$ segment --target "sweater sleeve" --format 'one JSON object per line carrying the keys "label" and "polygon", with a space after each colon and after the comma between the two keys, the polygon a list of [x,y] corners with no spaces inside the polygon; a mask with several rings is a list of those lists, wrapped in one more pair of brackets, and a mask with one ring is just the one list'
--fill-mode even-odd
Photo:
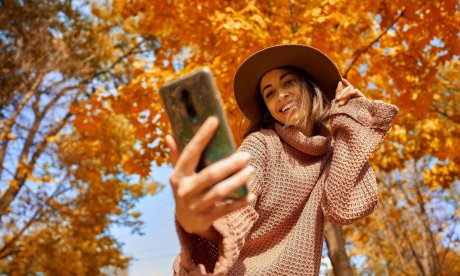
{"label": "sweater sleeve", "polygon": [[390,127],[398,111],[396,106],[376,100],[371,100],[361,97],[349,100],[347,104],[340,107],[334,99],[332,103],[330,115],[331,117],[332,153],[324,169],[324,190],[322,202],[323,213],[328,220],[336,224],[349,224],[372,213],[378,202],[378,193],[375,175],[368,161],[371,153],[379,146]]}
{"label": "sweater sleeve", "polygon": [[[178,234],[181,247],[181,251],[174,261],[174,275],[225,275],[237,259],[248,235],[252,227],[258,218],[255,208],[257,200],[250,205],[221,218],[215,221],[212,225],[222,237],[217,245],[197,235],[187,233],[179,224],[176,219],[176,229]],[[260,133],[253,133],[244,140],[238,151],[244,151],[251,154],[249,165],[254,167],[254,173],[247,185],[248,190],[255,194],[257,199],[262,190],[262,182],[264,173],[266,153],[266,146]]]}

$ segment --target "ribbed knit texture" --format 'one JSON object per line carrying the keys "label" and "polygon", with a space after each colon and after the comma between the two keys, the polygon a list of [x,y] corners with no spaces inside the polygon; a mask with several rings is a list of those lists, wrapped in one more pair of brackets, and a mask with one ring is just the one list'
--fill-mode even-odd
{"label": "ribbed knit texture", "polygon": [[317,128],[314,136],[308,137],[295,129],[276,125],[274,130],[263,129],[248,136],[243,142],[239,150],[249,152],[251,156],[250,165],[256,169],[248,184],[249,189],[258,196],[254,204],[215,221],[212,226],[224,237],[217,245],[196,235],[186,233],[176,221],[176,226],[182,248],[174,263],[174,275],[317,275],[319,271],[323,242],[323,223],[325,218],[336,224],[349,224],[368,215],[376,208],[378,201],[375,176],[368,162],[369,155],[378,147],[391,125],[398,110],[395,106],[379,101],[374,101],[363,98],[356,98],[348,101],[345,106],[339,107],[334,100],[331,107],[331,132],[324,125]]}

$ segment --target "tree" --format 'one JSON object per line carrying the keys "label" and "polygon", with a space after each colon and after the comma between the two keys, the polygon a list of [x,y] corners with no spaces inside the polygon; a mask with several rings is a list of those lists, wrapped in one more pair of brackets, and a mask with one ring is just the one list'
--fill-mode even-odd
{"label": "tree", "polygon": [[[318,0],[312,1],[202,1],[198,3],[187,1],[120,1],[113,2],[112,6],[97,9],[98,15],[107,20],[123,23],[126,32],[143,36],[150,35],[156,38],[159,47],[154,60],[142,66],[145,72],[139,72],[131,83],[118,90],[118,96],[103,97],[99,102],[105,102],[117,113],[129,118],[134,128],[142,153],[124,164],[127,171],[141,171],[146,175],[149,171],[142,165],[154,160],[159,163],[166,162],[164,136],[169,131],[168,124],[160,104],[157,89],[164,81],[204,65],[211,67],[216,77],[232,129],[237,138],[241,138],[241,113],[238,109],[232,94],[232,79],[238,65],[252,53],[266,46],[281,43],[301,43],[315,46],[330,56],[338,65],[342,73],[351,83],[365,91],[369,98],[383,99],[400,107],[401,113],[379,154],[386,157],[374,157],[373,164],[378,173],[391,174],[391,166],[402,169],[412,165],[402,161],[415,160],[410,154],[425,155],[423,146],[412,149],[423,138],[416,128],[430,122],[423,120],[446,113],[448,118],[458,121],[458,113],[453,110],[459,105],[454,103],[459,98],[454,91],[439,90],[432,84],[439,79],[439,73],[447,63],[457,60],[460,52],[458,4],[455,0],[433,1],[387,1],[383,0],[353,1]],[[338,260],[345,259],[343,246],[332,244],[341,239],[342,232],[339,226],[334,232],[335,240],[326,236],[330,247],[338,250],[331,255],[342,255]],[[438,165],[451,168],[457,158],[450,152],[445,152]],[[444,138],[455,132],[449,128],[437,128]],[[336,262],[332,263],[336,272],[349,269]],[[412,134],[411,138],[397,134],[401,128]],[[432,161],[424,169],[437,168]],[[410,192],[410,185],[403,184],[402,189]],[[427,141],[434,137],[435,132],[429,132]],[[396,211],[394,205],[388,205],[389,210]],[[416,178],[421,175],[412,172],[411,177]],[[459,179],[456,171],[452,180]],[[451,253],[449,258],[453,258],[458,253]],[[366,251],[353,251],[358,255]],[[380,176],[382,186],[385,178]],[[455,182],[446,182],[449,187]]]}
{"label": "tree", "polygon": [[[430,89],[445,100],[441,102],[433,102],[433,106],[425,116],[417,121],[407,118],[408,123],[404,125],[397,125],[379,153],[374,155],[374,163],[380,173],[379,177],[381,185],[381,203],[374,215],[358,223],[354,229],[347,229],[354,238],[354,250],[361,253],[372,252],[374,258],[369,258],[363,271],[379,272],[389,274],[451,275],[460,273],[458,265],[459,261],[460,238],[458,231],[460,214],[459,181],[460,171],[457,165],[460,160],[457,149],[460,144],[460,125],[456,120],[460,111],[457,107],[459,94],[458,81],[459,64],[458,60],[443,65]],[[413,116],[408,113],[402,116]]]}
{"label": "tree", "polygon": [[[115,223],[131,227],[133,231],[139,231],[139,213],[134,210],[136,200],[147,192],[156,193],[157,185],[124,173],[118,165],[127,155],[135,154],[133,130],[125,117],[107,112],[91,125],[81,120],[86,112],[84,108],[78,109],[78,104],[86,100],[92,101],[98,87],[110,88],[130,81],[133,68],[131,64],[136,56],[153,51],[152,40],[148,38],[130,37],[119,32],[115,26],[93,19],[86,11],[90,7],[82,2],[50,0],[36,1],[18,1],[9,0],[0,2],[0,62],[2,66],[0,77],[0,108],[1,114],[0,131],[0,272],[9,274],[13,273],[26,274],[40,271],[53,274],[61,274],[70,271],[80,274],[98,274],[103,267],[125,267],[130,259],[121,255],[121,247],[108,231],[108,226]],[[80,126],[79,141],[85,140],[85,148],[79,148],[73,141],[76,137],[71,135],[71,121]],[[56,262],[54,256],[58,257],[63,262]],[[104,142],[112,147],[103,147]]]}

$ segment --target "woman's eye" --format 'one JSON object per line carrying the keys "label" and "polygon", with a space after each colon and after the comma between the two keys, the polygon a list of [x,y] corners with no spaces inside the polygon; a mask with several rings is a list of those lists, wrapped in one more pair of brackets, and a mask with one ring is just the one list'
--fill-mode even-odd
{"label": "woman's eye", "polygon": [[290,79],[291,80],[287,80],[284,84],[284,87],[286,87],[290,86],[294,84],[294,80]]}
{"label": "woman's eye", "polygon": [[266,93],[265,98],[268,98],[272,96],[274,92],[272,91],[270,91]]}

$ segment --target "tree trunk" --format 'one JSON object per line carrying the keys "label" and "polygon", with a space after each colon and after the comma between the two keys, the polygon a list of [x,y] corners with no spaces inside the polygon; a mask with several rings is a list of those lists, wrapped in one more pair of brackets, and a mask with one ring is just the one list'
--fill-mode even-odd
{"label": "tree trunk", "polygon": [[343,234],[342,227],[338,225],[335,225],[326,220],[325,219],[324,228],[324,232],[328,249],[328,254],[333,267],[334,275],[337,276],[348,276],[354,275],[350,265],[349,259],[345,250],[345,240]]}

